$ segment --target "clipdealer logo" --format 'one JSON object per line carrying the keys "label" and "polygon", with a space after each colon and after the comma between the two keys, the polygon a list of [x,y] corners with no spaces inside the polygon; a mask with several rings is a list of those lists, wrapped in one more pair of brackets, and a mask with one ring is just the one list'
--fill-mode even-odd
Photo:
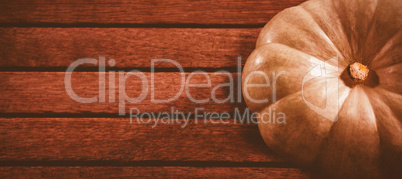
{"label": "clipdealer logo", "polygon": [[[118,112],[120,116],[126,116],[126,103],[138,104],[148,99],[151,104],[162,104],[171,103],[177,101],[179,97],[185,97],[195,104],[203,104],[212,102],[217,104],[226,103],[242,103],[241,62],[241,57],[237,57],[237,68],[235,73],[223,70],[219,70],[215,72],[207,72],[199,70],[191,72],[185,72],[182,66],[177,62],[171,59],[152,59],[151,62],[150,72],[142,72],[136,69],[127,72],[122,70],[118,71],[106,70],[107,67],[114,67],[117,62],[113,59],[106,60],[102,55],[99,59],[87,58],[82,58],[75,61],[68,67],[65,73],[64,83],[66,91],[70,98],[79,103],[89,104],[96,103],[118,103]],[[275,111],[275,107],[264,113],[251,112],[247,109],[241,110],[235,107],[234,114],[213,112],[205,112],[203,108],[195,107],[194,111],[190,112],[183,112],[171,105],[171,111],[156,113],[141,110],[135,107],[129,109],[130,125],[134,121],[138,123],[149,124],[149,121],[154,121],[152,126],[156,128],[156,124],[179,123],[177,119],[180,118],[184,127],[187,126],[189,120],[191,119],[211,122],[213,120],[223,123],[232,118],[239,123],[255,123],[262,122],[272,124],[286,124],[286,115],[280,111]],[[88,65],[98,65],[98,80],[99,82],[98,95],[91,97],[81,97],[75,93],[72,83],[72,76],[77,67],[84,64]],[[180,84],[178,92],[166,99],[160,99],[155,93],[156,89],[155,82],[155,67],[159,63],[169,63],[175,66],[178,70]],[[271,102],[276,102],[276,89],[277,91],[276,81],[280,79],[280,76],[286,75],[286,71],[281,71],[274,73],[270,80],[269,76],[261,71],[256,71],[245,77],[246,81],[253,76],[263,77],[267,84],[246,84],[244,89],[251,88],[267,88],[267,90],[272,90]],[[126,92],[126,83],[129,78],[137,78],[142,82],[138,87],[140,94],[134,97],[130,97]],[[190,88],[212,88],[208,99],[196,99],[190,92]],[[214,86],[212,86],[212,79],[218,75],[223,75],[227,77],[228,81]],[[255,103],[267,103],[269,99],[254,99],[246,92],[244,97]],[[318,108],[308,101],[302,98],[308,106],[319,113],[325,115],[325,109]],[[223,99],[218,99],[217,91],[222,88],[227,88],[229,92]],[[191,80],[195,75],[204,77],[206,79],[201,83],[195,83]],[[302,87],[305,82],[318,76],[312,77],[310,71],[303,80]],[[326,74],[321,73],[317,75],[322,76]],[[311,73],[318,70],[312,69]],[[267,120],[255,120],[263,118]],[[318,65],[317,69],[322,69]],[[108,91],[106,89],[106,85],[108,85]],[[116,100],[116,90],[118,90]],[[106,96],[108,92],[108,102]],[[108,84],[105,79],[108,78]]]}

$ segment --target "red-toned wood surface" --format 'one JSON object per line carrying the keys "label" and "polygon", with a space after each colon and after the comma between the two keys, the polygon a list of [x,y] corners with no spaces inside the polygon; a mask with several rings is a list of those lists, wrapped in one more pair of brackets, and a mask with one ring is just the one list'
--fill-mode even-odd
{"label": "red-toned wood surface", "polygon": [[[0,4],[0,178],[90,178],[133,177],[192,177],[249,178],[312,178],[310,171],[300,169],[278,157],[264,144],[256,124],[241,123],[240,119],[233,119],[236,107],[244,113],[245,106],[237,94],[240,90],[238,86],[237,57],[241,56],[243,64],[253,49],[260,30],[275,14],[286,8],[302,3],[305,0],[275,0],[255,1],[207,0],[201,1],[179,0],[95,0],[88,2],[73,0],[40,0],[36,1],[20,0],[4,0]],[[118,116],[119,95],[118,74],[115,74],[115,102],[109,102],[109,79],[106,71],[106,103],[79,104],[68,96],[64,85],[65,70],[74,61],[81,58],[97,58],[115,59],[116,65],[105,70],[126,71],[137,69],[143,71],[148,83],[148,93],[144,100],[135,104],[127,102],[124,109],[137,108],[144,112],[170,112],[171,106],[182,112],[194,112],[195,108],[204,108],[203,111],[220,113],[229,112],[230,116],[222,122],[204,121],[192,115],[187,125],[182,128],[185,119],[177,119],[181,123],[153,125],[156,119],[145,118],[150,124],[130,123],[128,116]],[[211,87],[189,89],[189,93],[196,99],[211,99],[205,104],[191,102],[184,90],[177,99],[168,103],[160,104],[151,102],[151,59],[170,58],[184,67],[186,80],[194,70],[204,70],[211,79]],[[158,99],[168,98],[175,95],[185,84],[181,82],[180,75],[175,66],[165,63],[156,64],[154,95]],[[74,92],[83,97],[98,96],[98,77],[97,66],[85,66],[72,74],[72,85]],[[227,70],[234,79],[234,102],[217,103],[212,101],[211,91],[218,85],[229,82],[228,76],[214,71]],[[126,83],[126,94],[134,98],[140,94],[142,81],[136,77],[129,77]],[[230,93],[228,86],[216,90],[217,99],[225,99]],[[198,72],[189,83],[202,83],[207,82],[204,76]]]}
{"label": "red-toned wood surface", "polygon": [[148,24],[264,24],[277,13],[285,8],[297,5],[305,0],[266,0],[268,1],[252,0],[245,1],[239,0],[222,0],[218,1],[212,0],[193,1],[189,0],[109,0],[111,1],[95,0],[90,2],[73,0],[68,1],[62,0],[40,0],[36,1],[24,0],[7,0],[1,2],[0,9],[0,22],[7,23],[92,23],[110,24],[121,23]]}
{"label": "red-toned wood surface", "polygon": [[300,169],[290,168],[280,168],[258,167],[0,167],[0,177],[5,178],[85,178],[106,178],[115,177],[120,178],[143,177],[147,177],[151,178],[163,176],[172,176],[188,178],[190,177],[201,178],[209,177],[216,178],[216,177],[221,178],[307,178],[312,175]]}
{"label": "red-toned wood surface", "polygon": [[[239,74],[235,73],[205,73],[205,76],[198,73],[189,78],[189,73],[183,73],[186,81],[183,81],[182,75],[177,72],[159,72],[154,74],[154,89],[152,92],[152,87],[151,72],[142,73],[147,80],[148,86],[142,86],[143,81],[138,77],[134,76],[127,79],[125,86],[125,91],[126,95],[132,98],[136,98],[141,95],[143,89],[146,96],[143,100],[136,103],[131,103],[125,100],[125,111],[129,112],[130,108],[138,108],[141,113],[150,112],[171,112],[171,107],[182,112],[194,112],[195,108],[204,108],[199,112],[216,112],[220,113],[225,112],[235,113],[236,106],[243,114],[245,105],[242,99],[239,99],[243,102],[237,102],[239,90],[237,80]],[[97,102],[88,104],[80,103],[74,100],[67,94],[64,80],[66,72],[0,72],[0,113],[26,113],[33,114],[56,113],[68,113],[91,114],[99,113],[104,114],[118,114],[119,110],[119,97],[124,92],[120,93],[118,75],[115,71],[115,87],[109,94],[109,73],[105,73],[106,79],[106,88],[105,94],[106,98],[104,103]],[[73,72],[71,83],[73,91],[82,98],[99,97],[99,72]],[[151,93],[154,93],[155,99],[160,100],[172,98],[179,94],[178,98],[170,102],[164,103],[158,103],[151,101]],[[186,82],[188,79],[189,84],[208,84],[208,77],[211,81],[211,87],[200,88],[188,87]],[[230,82],[230,78],[233,78],[233,95],[230,94],[230,87],[225,87],[219,88],[217,85]],[[212,93],[216,95],[216,99],[223,100],[229,97],[233,96],[234,102],[229,101],[221,103],[216,102],[212,97]],[[115,102],[109,102],[109,96],[110,93],[115,93]],[[208,100],[206,103],[196,103],[195,100]],[[212,92],[215,87],[216,91]],[[195,99],[191,100],[190,96]]]}
{"label": "red-toned wood surface", "polygon": [[[62,67],[64,69],[77,59],[86,57],[98,59],[101,55],[108,59],[114,59],[116,62],[114,67],[118,68],[151,67],[151,59],[167,58],[177,61],[182,67],[191,68],[215,68],[236,67],[238,56],[242,57],[243,63],[255,47],[255,42],[260,30],[259,28],[229,29],[220,28],[216,29],[183,28],[0,28],[0,49],[2,49],[0,67],[7,69],[11,67]],[[156,67],[176,67],[169,63],[155,63]]]}
{"label": "red-toned wood surface", "polygon": [[129,118],[0,118],[0,131],[5,131],[0,136],[0,142],[8,144],[1,147],[0,161],[72,161],[76,160],[83,161],[115,161],[211,161],[244,162],[283,162],[267,149],[263,142],[256,125],[245,123],[241,124],[239,120],[228,119],[219,124],[219,119],[212,121],[201,119],[191,119],[187,121],[183,119],[172,119],[171,124],[163,124],[154,119],[133,120],[131,125]]}

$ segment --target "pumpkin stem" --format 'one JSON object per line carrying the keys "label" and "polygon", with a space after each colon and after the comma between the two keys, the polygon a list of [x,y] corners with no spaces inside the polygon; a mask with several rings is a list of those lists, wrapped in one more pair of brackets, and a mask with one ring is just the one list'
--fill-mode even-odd
{"label": "pumpkin stem", "polygon": [[363,82],[368,76],[369,71],[368,67],[360,63],[356,62],[350,65],[350,73],[352,78],[354,78],[354,81],[357,82]]}

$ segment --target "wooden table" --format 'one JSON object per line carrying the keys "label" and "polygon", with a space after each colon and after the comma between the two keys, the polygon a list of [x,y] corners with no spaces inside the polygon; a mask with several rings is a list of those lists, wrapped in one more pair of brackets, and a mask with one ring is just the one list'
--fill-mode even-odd
{"label": "wooden table", "polygon": [[[169,58],[177,62],[183,67],[187,78],[192,71],[201,70],[211,77],[213,86],[229,81],[226,75],[214,75],[214,71],[225,70],[235,77],[239,76],[235,60],[241,55],[243,64],[253,49],[260,30],[275,14],[288,7],[300,4],[304,0],[267,0],[263,1],[215,0],[192,1],[188,0],[94,0],[86,2],[75,0],[7,0],[0,3],[0,132],[0,177],[90,178],[111,177],[150,177],[167,176],[192,177],[279,178],[284,177],[299,178],[311,177],[310,171],[296,167],[273,154],[265,145],[255,124],[234,123],[232,119],[225,119],[229,123],[216,124],[210,121],[197,125],[193,118],[184,129],[180,124],[159,125],[153,128],[151,124],[130,123],[129,117],[119,115],[119,85],[109,88],[109,74],[114,73],[115,84],[119,83],[117,71],[139,70],[146,77],[146,81],[133,77],[126,81],[125,91],[128,96],[135,97],[141,93],[143,83],[151,81],[151,59]],[[235,109],[246,109],[244,102],[232,102],[218,103],[211,101],[201,104],[194,103],[184,93],[175,100],[167,103],[153,103],[150,93],[153,89],[147,88],[148,95],[139,104],[126,103],[125,109],[138,108],[142,113],[153,112],[170,112],[171,106],[182,112],[192,112],[197,106],[207,112],[233,113]],[[75,61],[84,57],[96,59],[103,56],[106,60],[114,59],[115,63],[106,67],[106,73],[100,73],[97,65],[83,65],[77,68],[72,75],[71,83],[75,93],[83,97],[97,96],[98,101],[102,98],[99,92],[99,74],[106,75],[105,102],[83,104],[73,100],[66,91],[65,81],[66,69]],[[157,63],[155,67],[155,98],[172,97],[182,85],[178,69],[170,63]],[[212,87],[189,91],[197,99],[210,98]],[[218,98],[223,99],[229,92],[228,87],[215,91]],[[195,75],[190,83],[205,82],[203,75]],[[110,94],[115,94],[115,101],[111,102]],[[241,89],[235,88],[236,93]]]}

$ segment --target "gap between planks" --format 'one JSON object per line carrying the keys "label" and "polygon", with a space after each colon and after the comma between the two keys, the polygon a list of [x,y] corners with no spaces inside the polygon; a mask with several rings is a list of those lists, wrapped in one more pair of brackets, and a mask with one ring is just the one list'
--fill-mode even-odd
{"label": "gap between planks", "polygon": [[197,167],[0,167],[0,177],[5,178],[24,178],[28,176],[32,178],[89,178],[130,177],[173,177],[171,176],[188,178],[189,177],[198,177],[203,178],[207,177],[244,178],[308,178],[312,177],[312,174],[302,169],[290,168],[281,168],[237,167],[233,168],[217,167],[205,167],[201,168]]}
{"label": "gap between planks", "polygon": [[0,118],[0,140],[3,144],[0,156],[1,163],[6,164],[14,163],[21,165],[25,162],[31,162],[39,164],[57,164],[57,161],[63,161],[67,164],[73,165],[75,161],[85,161],[92,165],[98,161],[102,161],[108,164],[119,164],[132,165],[142,161],[152,164],[152,161],[166,161],[165,165],[187,165],[185,161],[195,162],[194,165],[202,166],[209,161],[218,162],[217,166],[227,166],[240,167],[242,162],[246,162],[245,165],[260,167],[264,165],[274,167],[284,167],[283,160],[274,155],[265,144],[256,124],[235,123],[231,120],[224,120],[228,123],[216,123],[212,121],[198,121],[190,120],[184,125],[186,120],[180,120],[154,125],[156,119],[152,119],[147,123],[134,121],[131,125],[129,118]]}
{"label": "gap between planks", "polygon": [[94,0],[89,3],[76,0],[67,2],[60,0],[42,0],[38,1],[22,0],[15,0],[11,1],[2,2],[0,8],[0,23],[11,24],[15,23],[24,24],[52,23],[69,24],[86,23],[105,24],[200,24],[204,25],[215,24],[251,25],[264,24],[276,14],[286,8],[298,5],[305,0],[268,0],[264,1],[254,0],[243,1],[223,0],[219,1],[211,0],[196,1],[184,0],[170,0],[166,1],[154,0],[112,0],[107,2],[100,0]]}
{"label": "gap between planks", "polygon": [[[189,78],[190,73],[154,73],[153,90],[152,88],[151,73],[135,73],[142,76],[148,80],[143,81],[140,77],[133,76],[127,79],[125,83],[125,90],[119,90],[125,81],[119,81],[118,74],[115,74],[115,83],[109,83],[109,77],[110,73],[102,73],[106,76],[105,88],[100,91],[105,92],[105,102],[81,103],[76,101],[68,94],[66,89],[71,89],[65,86],[65,72],[0,72],[0,113],[5,114],[47,114],[51,115],[64,114],[80,114],[84,115],[95,114],[118,114],[120,109],[124,109],[127,114],[131,108],[138,108],[138,113],[159,112],[172,112],[172,105],[177,111],[186,113],[194,112],[195,108],[202,108],[199,112],[210,112],[225,113],[246,112],[246,107],[240,90],[239,73],[206,73],[203,75],[199,73]],[[83,98],[99,97],[99,73],[95,72],[72,72],[71,87],[74,93]],[[203,88],[196,88],[192,87],[186,88],[187,84],[207,84],[210,77],[211,86]],[[131,98],[136,98],[142,94],[145,94],[142,101],[130,102],[124,99],[124,93]],[[152,101],[152,91],[156,99],[160,100],[172,98],[177,95],[177,98],[169,102],[163,103],[158,103]],[[232,83],[234,88],[224,87],[218,87],[223,83]],[[216,100],[224,100],[230,97],[229,101],[216,101],[213,97],[214,93]],[[197,103],[193,100],[208,100],[202,103]],[[110,84],[115,84],[114,87],[109,87]],[[114,94],[114,98],[110,96]]]}
{"label": "gap between planks", "polygon": [[[234,70],[238,65],[237,61],[240,56],[243,66],[248,56],[254,50],[257,37],[260,31],[260,28],[244,29],[176,29],[140,28],[136,29],[128,28],[112,28],[108,29],[98,28],[73,28],[69,29],[53,28],[6,28],[2,27],[0,31],[0,56],[2,59],[0,62],[0,70],[5,71],[42,71],[46,70],[53,71],[64,71],[75,61],[82,58],[89,58],[98,59],[104,56],[106,60],[115,59],[115,66],[107,65],[108,69],[116,69],[131,70],[135,68],[142,70],[150,71],[149,67],[153,66],[161,70],[167,70],[178,69],[174,64],[165,62],[158,62],[151,65],[151,59],[171,59],[187,70],[195,70],[199,69],[214,70]],[[81,71],[86,70],[95,70],[98,65],[84,65]]]}

